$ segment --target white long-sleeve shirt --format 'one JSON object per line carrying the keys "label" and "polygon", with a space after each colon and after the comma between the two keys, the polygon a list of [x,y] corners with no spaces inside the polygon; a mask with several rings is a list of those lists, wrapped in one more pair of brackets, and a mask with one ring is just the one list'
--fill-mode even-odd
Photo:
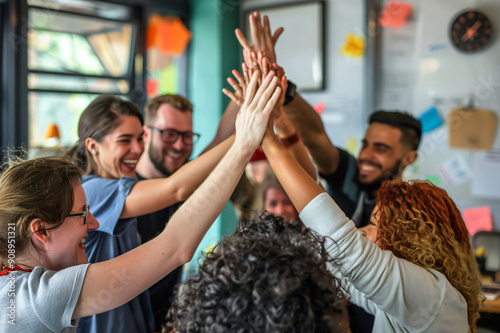
{"label": "white long-sleeve shirt", "polygon": [[306,226],[333,240],[326,243],[327,251],[337,261],[330,269],[342,279],[343,286],[349,290],[352,302],[375,316],[373,331],[385,333],[392,332],[468,332],[469,328],[466,301],[457,289],[452,286],[443,274],[432,269],[426,269],[393,255],[391,251],[383,251],[361,234],[327,193],[322,193],[312,200],[300,213],[300,217]]}

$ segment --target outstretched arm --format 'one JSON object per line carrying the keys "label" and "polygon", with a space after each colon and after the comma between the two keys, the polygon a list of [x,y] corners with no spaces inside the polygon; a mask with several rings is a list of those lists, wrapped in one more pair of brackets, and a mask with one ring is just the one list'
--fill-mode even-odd
{"label": "outstretched arm", "polygon": [[[285,112],[289,117],[295,127],[298,131],[304,144],[318,167],[319,172],[325,175],[330,175],[336,172],[339,164],[339,154],[338,150],[332,143],[327,135],[320,117],[310,105],[297,94],[292,102],[285,107]],[[253,66],[254,61],[251,56],[251,52],[256,52],[263,51],[271,63],[276,63],[275,45],[278,38],[283,31],[282,27],[278,29],[272,35],[268,17],[264,15],[264,24],[262,24],[261,18],[259,12],[254,12],[249,16],[250,27],[253,45],[248,42],[240,30],[236,30],[236,35],[240,43],[244,49],[244,56],[247,66]]]}
{"label": "outstretched arm", "polygon": [[271,166],[278,179],[299,213],[311,200],[324,191],[304,169],[300,165],[286,148],[285,149],[271,129],[268,129],[262,143],[262,147]]}
{"label": "outstretched arm", "polygon": [[226,155],[210,175],[173,216],[162,233],[154,239],[114,259],[90,265],[87,271],[80,296],[72,318],[77,318],[107,311],[123,304],[139,294],[176,267],[190,260],[205,233],[226,204],[249,159],[261,141],[272,110],[279,97],[280,89],[276,87],[277,81],[273,79],[273,75],[269,75],[257,91],[257,76],[254,75],[247,91],[247,97],[236,120],[237,131],[235,141]]}
{"label": "outstretched arm", "polygon": [[[316,179],[316,172],[306,148],[303,143],[295,128],[288,117],[283,111],[284,91],[286,91],[286,77],[282,84],[282,94],[275,112],[278,114],[274,120],[274,128],[277,135],[286,148],[288,148],[293,156],[304,170],[314,179]],[[288,141],[289,137],[294,139],[292,141]]]}
{"label": "outstretched arm", "polygon": [[336,172],[339,164],[339,151],[331,142],[325,130],[321,119],[317,112],[297,93],[292,102],[285,106],[284,110],[299,133],[304,143],[316,164],[320,173],[326,175],[330,175]]}
{"label": "outstretched arm", "polygon": [[207,146],[203,151],[204,154],[220,143],[229,137],[234,133],[235,127],[235,120],[239,110],[239,106],[232,101],[230,101],[220,120],[218,128],[214,138]]}
{"label": "outstretched arm", "polygon": [[201,155],[197,158],[187,163],[169,177],[165,178],[143,180],[138,182],[134,185],[126,199],[120,218],[126,218],[135,217],[151,213],[159,210],[181,201],[185,201],[193,192],[206,178],[228,150],[233,143],[234,137],[232,136],[227,139],[209,151]]}

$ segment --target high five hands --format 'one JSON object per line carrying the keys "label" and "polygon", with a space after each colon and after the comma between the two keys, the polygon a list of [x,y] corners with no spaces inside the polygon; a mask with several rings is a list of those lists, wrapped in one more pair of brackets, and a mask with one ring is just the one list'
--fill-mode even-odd
{"label": "high five hands", "polygon": [[258,79],[258,84],[260,85],[269,72],[272,70],[278,78],[279,85],[282,90],[282,95],[278,104],[277,107],[282,107],[287,87],[287,80],[283,69],[275,63],[271,64],[269,60],[259,50],[258,54],[252,52],[250,58],[253,66],[250,68],[244,63],[242,63],[242,74],[236,70],[233,70],[232,73],[236,79],[236,80],[230,77],[227,80],[235,92],[232,92],[225,88],[222,89],[223,93],[231,99],[236,104],[241,107],[245,98],[245,91],[249,83],[249,81],[255,71],[260,71],[261,75]]}
{"label": "high five hands", "polygon": [[251,52],[255,52],[262,51],[264,56],[268,58],[271,63],[276,63],[276,56],[274,48],[279,37],[284,30],[282,27],[278,28],[272,35],[268,16],[264,16],[263,23],[259,12],[254,12],[249,17],[250,29],[253,45],[250,44],[244,36],[240,29],[236,29],[235,33],[238,40],[243,48],[243,53],[246,65],[251,68],[252,66]]}
{"label": "high five hands", "polygon": [[237,116],[235,125],[236,131],[235,143],[238,142],[243,147],[250,149],[252,152],[259,146],[266,131],[270,116],[273,110],[280,99],[281,89],[278,85],[278,79],[272,70],[263,78],[261,85],[258,84],[260,76],[260,71],[255,70],[246,88],[244,100]]}

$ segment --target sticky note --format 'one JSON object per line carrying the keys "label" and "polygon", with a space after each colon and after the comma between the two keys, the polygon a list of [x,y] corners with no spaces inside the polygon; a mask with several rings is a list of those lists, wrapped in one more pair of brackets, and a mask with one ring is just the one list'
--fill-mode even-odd
{"label": "sticky note", "polygon": [[341,53],[346,56],[354,58],[360,58],[363,56],[365,49],[365,40],[363,37],[354,35],[355,34],[347,34],[346,38],[343,45],[341,49]]}
{"label": "sticky note", "polygon": [[429,132],[439,127],[443,124],[443,122],[436,107],[434,106],[425,111],[420,115],[419,119],[422,125],[422,129],[423,133]]}
{"label": "sticky note", "polygon": [[426,180],[433,184],[433,185],[438,186],[439,186],[440,182],[440,178],[439,176],[431,175],[427,175],[426,178]]}
{"label": "sticky note", "polygon": [[354,136],[348,138],[346,143],[346,147],[345,147],[348,152],[353,155],[357,155],[358,149],[359,138]]}
{"label": "sticky note", "polygon": [[146,30],[146,48],[149,50],[154,47],[158,47],[162,54],[174,55],[178,57],[182,55],[192,37],[192,34],[183,23],[180,18],[175,17],[161,16],[157,14],[153,14],[151,17]]}
{"label": "sticky note", "polygon": [[318,102],[320,103],[316,103],[313,107],[316,112],[321,115],[325,110],[326,106],[324,102]]}
{"label": "sticky note", "polygon": [[491,210],[489,206],[484,206],[482,207],[468,208],[463,210],[463,218],[470,234],[473,235],[479,231],[492,231],[492,219]]}
{"label": "sticky note", "polygon": [[439,165],[439,170],[441,174],[446,182],[450,187],[454,187],[466,182],[471,178],[472,172],[468,165],[468,164],[464,157],[460,155],[455,155],[445,161]]}
{"label": "sticky note", "polygon": [[409,3],[398,2],[392,1],[394,2],[388,2],[383,10],[381,15],[378,21],[381,26],[388,27],[399,28],[403,26],[407,21],[412,10],[412,5]]}
{"label": "sticky note", "polygon": [[153,98],[157,96],[158,96],[158,92],[159,84],[158,80],[157,80],[153,78],[149,78],[147,81],[147,94],[149,98]]}

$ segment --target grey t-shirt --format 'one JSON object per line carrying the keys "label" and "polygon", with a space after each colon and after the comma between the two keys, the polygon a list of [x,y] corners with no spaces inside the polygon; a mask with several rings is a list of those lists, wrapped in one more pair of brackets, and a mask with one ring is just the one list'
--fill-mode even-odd
{"label": "grey t-shirt", "polygon": [[76,332],[77,320],[71,320],[75,308],[80,295],[88,264],[69,267],[60,271],[51,271],[41,266],[34,268],[32,272],[16,271],[11,272],[7,275],[0,277],[0,332],[23,332]]}

